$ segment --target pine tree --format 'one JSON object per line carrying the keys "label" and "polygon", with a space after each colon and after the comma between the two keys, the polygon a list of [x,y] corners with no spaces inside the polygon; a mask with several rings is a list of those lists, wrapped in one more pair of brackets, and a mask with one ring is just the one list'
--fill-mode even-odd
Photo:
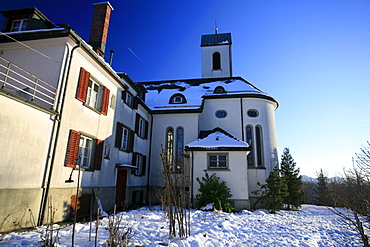
{"label": "pine tree", "polygon": [[280,177],[278,166],[271,172],[266,180],[266,184],[261,184],[258,182],[260,189],[251,193],[261,196],[260,197],[253,206],[255,207],[260,200],[262,204],[262,207],[268,210],[272,213],[274,213],[278,210],[283,209],[283,203],[282,198],[287,195],[287,187],[284,180]]}
{"label": "pine tree", "polygon": [[321,168],[319,172],[317,175],[317,193],[318,201],[319,205],[332,206],[330,205],[329,204],[329,195],[328,182],[328,178],[324,173],[322,169]]}
{"label": "pine tree", "polygon": [[290,153],[289,148],[285,148],[282,155],[281,160],[280,169],[281,175],[287,186],[288,192],[287,196],[283,197],[284,203],[287,204],[287,209],[290,209],[292,206],[296,208],[300,207],[303,199],[302,184],[301,176],[299,174],[299,168],[296,168],[296,164]]}

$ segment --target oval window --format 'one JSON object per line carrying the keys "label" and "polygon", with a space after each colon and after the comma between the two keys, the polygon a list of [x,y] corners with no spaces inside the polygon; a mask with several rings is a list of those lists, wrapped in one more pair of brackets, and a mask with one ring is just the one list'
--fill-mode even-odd
{"label": "oval window", "polygon": [[259,115],[257,110],[248,110],[247,115],[250,117],[258,117],[258,115]]}
{"label": "oval window", "polygon": [[223,110],[218,111],[216,113],[216,117],[219,118],[225,118],[227,116],[227,112]]}

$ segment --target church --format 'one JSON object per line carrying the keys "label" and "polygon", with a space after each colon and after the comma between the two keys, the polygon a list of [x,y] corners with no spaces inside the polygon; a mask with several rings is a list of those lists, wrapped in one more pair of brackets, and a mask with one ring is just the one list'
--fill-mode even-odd
{"label": "church", "polygon": [[47,208],[51,204],[58,209],[55,215],[55,222],[77,217],[82,217],[99,210],[110,211],[116,206],[151,204],[158,202],[158,193],[164,185],[161,156],[164,149],[173,174],[183,174],[186,178],[185,189],[191,202],[195,203],[199,185],[196,179],[204,176],[205,172],[218,175],[231,190],[230,202],[236,210],[249,209],[257,199],[251,192],[257,189],[257,182],[263,183],[272,169],[278,165],[275,111],[278,107],[278,101],[243,78],[232,74],[232,46],[231,33],[202,34],[200,43],[202,74],[200,78],[159,81],[135,82],[127,74],[115,72],[104,58],[110,17],[113,8],[109,2],[95,3],[90,39],[86,42],[67,24],[54,24],[35,7],[0,11],[5,18],[0,36],[0,135],[4,147],[0,155],[2,174],[0,181],[0,214],[3,219],[0,223],[0,232],[12,230],[19,226],[28,227],[32,223],[28,214],[32,211],[38,225],[47,222]]}

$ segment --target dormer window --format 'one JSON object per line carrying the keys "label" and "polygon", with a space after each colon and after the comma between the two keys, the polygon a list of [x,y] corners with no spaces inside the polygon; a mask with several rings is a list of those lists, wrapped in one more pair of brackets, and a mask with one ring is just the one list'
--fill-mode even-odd
{"label": "dormer window", "polygon": [[180,94],[175,94],[171,96],[170,101],[169,103],[172,104],[178,104],[187,103],[186,98],[185,99],[184,95]]}
{"label": "dormer window", "polygon": [[217,86],[214,90],[214,93],[226,93],[225,89],[221,86]]}
{"label": "dormer window", "polygon": [[26,19],[17,19],[19,20],[14,20],[12,24],[10,32],[12,32],[25,31],[27,27],[28,20]]}

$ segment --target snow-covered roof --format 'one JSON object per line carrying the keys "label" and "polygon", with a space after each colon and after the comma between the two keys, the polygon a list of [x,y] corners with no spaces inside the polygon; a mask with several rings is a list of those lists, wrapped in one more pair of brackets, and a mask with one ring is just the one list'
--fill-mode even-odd
{"label": "snow-covered roof", "polygon": [[[143,85],[148,92],[145,101],[148,107],[153,110],[189,110],[200,109],[203,102],[203,98],[220,97],[233,97],[241,95],[248,97],[265,98],[273,101],[277,103],[277,101],[267,94],[263,92],[253,85],[240,77],[226,77],[222,78],[209,78],[195,79],[175,80],[163,81],[139,82],[139,84]],[[171,96],[176,94],[182,95],[185,99],[185,102],[181,103],[170,103]],[[218,87],[220,86],[226,91],[222,93],[214,91]]]}
{"label": "snow-covered roof", "polygon": [[248,143],[241,141],[222,130],[223,129],[216,128],[214,131],[205,137],[192,142],[186,145],[185,148],[189,150],[242,150],[246,150],[250,149]]}

